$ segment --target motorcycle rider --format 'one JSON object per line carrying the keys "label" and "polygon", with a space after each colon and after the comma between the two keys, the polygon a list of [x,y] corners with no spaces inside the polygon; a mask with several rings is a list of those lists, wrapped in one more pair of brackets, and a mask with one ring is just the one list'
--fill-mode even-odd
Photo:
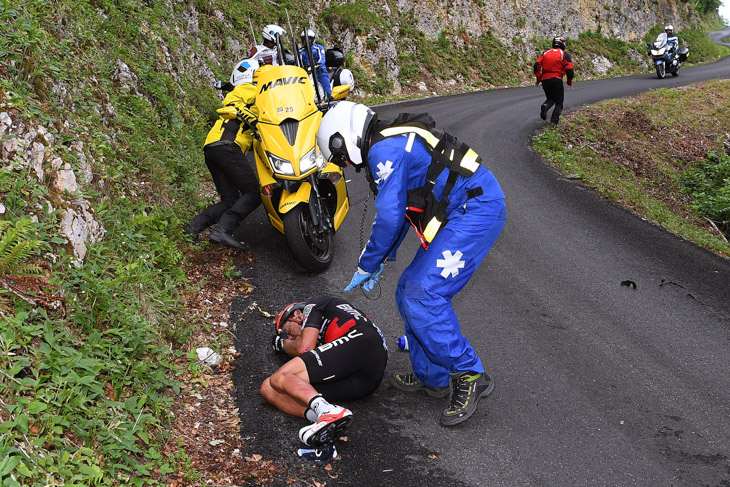
{"label": "motorcycle rider", "polygon": [[[203,149],[205,161],[221,200],[208,207],[192,219],[185,230],[196,240],[199,233],[216,223],[216,227],[209,235],[210,241],[240,249],[244,247],[231,236],[238,223],[261,204],[257,178],[251,165],[245,156],[253,141],[252,132],[242,120],[237,118],[229,119],[221,115],[210,130],[205,140]],[[253,81],[260,64],[254,59],[248,59],[240,64],[245,70],[241,78],[242,82],[226,95],[222,103],[222,107],[235,107],[244,119],[254,125],[258,115],[258,110],[255,106],[256,88]]]}
{"label": "motorcycle rider", "polygon": [[270,64],[275,66],[279,66],[278,53],[276,42],[276,36],[278,35],[282,38],[287,32],[281,27],[275,24],[269,24],[263,28],[262,35],[262,44],[253,46],[249,54],[249,58],[256,58],[260,64]]}
{"label": "motorcycle rider", "polygon": [[309,446],[318,446],[341,435],[352,420],[352,411],[330,402],[360,399],[373,393],[382,380],[387,361],[387,348],[382,333],[367,315],[342,299],[328,296],[315,296],[304,302],[290,304],[280,312],[275,322],[276,330],[272,343],[273,350],[294,357],[262,382],[260,393],[267,401],[285,413],[308,419],[314,424],[303,427],[299,433],[300,440]]}
{"label": "motorcycle rider", "polygon": [[536,79],[535,85],[542,84],[546,99],[541,106],[540,113],[541,119],[546,120],[548,111],[554,106],[550,121],[553,125],[557,125],[563,109],[564,96],[563,77],[567,75],[567,85],[573,87],[574,69],[571,57],[565,50],[566,42],[562,36],[555,36],[552,41],[552,49],[543,52],[534,64],[533,69]]}
{"label": "motorcycle rider", "polygon": [[327,101],[331,99],[331,86],[326,65],[325,48],[320,44],[315,42],[315,32],[311,29],[307,29],[306,32],[303,31],[300,36],[301,44],[299,51],[300,58],[304,66],[309,66],[309,56],[306,49],[307,43],[307,37],[312,51],[312,55],[317,71],[316,75],[317,81],[324,89]]}
{"label": "motorcycle rider", "polygon": [[673,53],[677,52],[679,45],[679,40],[674,31],[673,25],[667,24],[664,28],[667,37],[668,51],[672,51]]}
{"label": "motorcycle rider", "polygon": [[[416,229],[423,246],[400,277],[395,297],[399,311],[404,321],[413,373],[392,375],[391,382],[397,389],[407,391],[423,390],[433,397],[445,398],[452,386],[450,405],[441,413],[441,425],[450,426],[466,420],[475,412],[479,400],[491,392],[494,384],[468,340],[464,337],[452,305],[452,298],[465,286],[500,234],[506,219],[504,195],[496,179],[488,169],[480,164],[477,154],[466,146],[443,138],[437,139],[429,131],[414,125],[379,122],[376,113],[364,105],[342,101],[324,115],[317,136],[317,143],[326,159],[341,166],[353,165],[358,171],[364,169],[374,194],[377,212],[368,242],[359,258],[358,267],[345,292],[361,285],[366,290],[371,290],[384,271],[386,260],[395,260],[396,251],[409,229],[409,220],[420,222]],[[423,194],[424,189],[433,207],[441,207],[443,227],[433,236],[431,218],[428,225],[420,225],[421,220],[410,216],[411,194]],[[432,236],[427,250],[424,241],[427,233]],[[426,213],[422,207],[414,210]]]}

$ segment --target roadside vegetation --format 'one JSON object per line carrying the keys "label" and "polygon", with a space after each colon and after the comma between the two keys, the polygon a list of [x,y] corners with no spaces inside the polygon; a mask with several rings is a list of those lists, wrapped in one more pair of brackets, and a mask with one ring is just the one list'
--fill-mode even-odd
{"label": "roadside vegetation", "polygon": [[[190,216],[216,198],[202,159],[201,146],[220,100],[212,87],[204,84],[186,60],[198,59],[221,80],[230,74],[229,60],[210,62],[209,52],[226,53],[234,40],[250,45],[252,30],[275,20],[285,26],[287,8],[294,18],[305,18],[300,2],[278,1],[274,19],[270,0],[206,2],[153,2],[137,0],[57,0],[25,0],[0,2],[0,110],[31,132],[42,125],[53,135],[45,149],[77,171],[87,159],[94,170],[78,196],[90,203],[90,211],[105,230],[104,238],[90,246],[81,266],[58,231],[66,198],[19,160],[4,160],[0,172],[0,486],[90,486],[195,485],[208,480],[226,484],[224,473],[236,471],[236,478],[264,478],[274,468],[252,455],[242,461],[235,412],[231,404],[225,366],[216,374],[198,362],[195,347],[210,346],[232,360],[232,334],[223,324],[229,297],[251,290],[237,269],[253,257],[186,242],[180,230]],[[465,91],[529,82],[536,52],[510,53],[492,36],[473,40],[467,63],[456,63],[463,53],[443,35],[433,42],[406,25],[414,49],[403,51],[399,83],[411,88],[428,70],[461,76],[464,83],[441,90]],[[348,62],[362,87],[357,99],[372,102],[391,98],[393,83],[384,64],[361,66],[348,54]],[[386,20],[367,16],[367,3],[360,0],[326,9],[325,22],[387,27]],[[626,45],[588,34],[574,45],[606,51],[617,68],[606,77],[642,69],[640,64],[624,66]],[[703,34],[698,34],[696,59],[712,60],[724,54],[700,47]],[[139,79],[120,83],[118,60],[122,60]],[[230,437],[205,436],[200,424],[218,427]],[[482,56],[501,60],[485,67]],[[585,65],[584,77],[598,75]],[[0,147],[11,138],[5,133],[0,139]],[[206,471],[215,458],[217,471]],[[192,6],[201,14],[189,17]]]}
{"label": "roadside vegetation", "polygon": [[730,257],[730,136],[728,129],[730,125],[730,81],[723,80],[670,89],[659,89],[624,99],[609,100],[565,113],[559,126],[547,129],[535,137],[534,146],[563,176],[583,183],[593,188],[603,197],[619,204],[650,222],[660,226],[677,235],[724,256]]}

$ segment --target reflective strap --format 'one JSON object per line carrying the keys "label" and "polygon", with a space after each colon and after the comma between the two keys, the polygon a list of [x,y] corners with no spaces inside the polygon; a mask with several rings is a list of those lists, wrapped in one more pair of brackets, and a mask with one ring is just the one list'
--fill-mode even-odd
{"label": "reflective strap", "polygon": [[427,242],[431,242],[435,237],[439,230],[442,224],[443,223],[434,217],[431,220],[423,231],[423,235]]}
{"label": "reflective strap", "polygon": [[398,126],[396,127],[386,128],[380,132],[383,137],[387,137],[409,133],[415,133],[423,138],[428,142],[431,147],[435,147],[438,143],[439,139],[427,130],[412,126]]}
{"label": "reflective strap", "polygon": [[412,147],[415,139],[416,134],[412,132],[411,132],[408,138],[408,140],[405,148],[406,152],[410,152],[412,151]]}
{"label": "reflective strap", "polygon": [[477,160],[479,157],[477,153],[472,149],[470,148],[461,160],[460,165],[462,167],[473,173],[476,172],[480,165],[480,164]]}

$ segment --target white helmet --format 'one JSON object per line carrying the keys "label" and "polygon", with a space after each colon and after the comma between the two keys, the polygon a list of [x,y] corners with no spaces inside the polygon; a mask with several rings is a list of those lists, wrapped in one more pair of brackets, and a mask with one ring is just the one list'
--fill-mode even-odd
{"label": "white helmet", "polygon": [[242,61],[237,64],[232,73],[230,78],[230,82],[233,86],[237,86],[243,83],[253,83],[254,74],[259,67],[259,62],[254,58],[250,58]]}
{"label": "white helmet", "polygon": [[302,40],[305,36],[310,38],[310,44],[314,42],[316,36],[314,31],[311,29],[307,29],[306,32],[304,31],[301,32],[300,37]]}
{"label": "white helmet", "polygon": [[277,33],[279,36],[283,36],[287,33],[283,28],[277,25],[273,24],[268,24],[270,25],[265,26],[263,30],[263,39],[268,41],[275,42]]}
{"label": "white helmet", "polygon": [[364,140],[370,125],[377,120],[377,114],[367,106],[347,101],[341,101],[324,115],[317,133],[317,143],[325,159],[339,166],[344,167],[349,163],[359,170],[363,165],[363,149],[367,149],[367,144]]}
{"label": "white helmet", "polygon": [[668,31],[670,32],[668,33],[673,33],[674,27],[673,29],[673,25],[669,24],[667,24],[664,28],[665,32]]}

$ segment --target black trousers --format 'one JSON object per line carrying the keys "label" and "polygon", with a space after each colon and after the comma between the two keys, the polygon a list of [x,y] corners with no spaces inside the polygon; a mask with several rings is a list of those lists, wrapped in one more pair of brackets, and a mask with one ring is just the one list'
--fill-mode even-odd
{"label": "black trousers", "polygon": [[214,224],[227,233],[232,233],[237,225],[241,221],[260,205],[261,201],[256,174],[251,164],[237,144],[231,143],[204,148],[205,162],[213,179],[217,191],[220,197],[220,201],[208,207],[193,219],[191,227],[198,232]]}
{"label": "black trousers", "polygon": [[563,109],[564,95],[564,88],[562,78],[551,78],[542,80],[542,86],[546,96],[546,100],[543,104],[548,110],[554,105],[554,109],[550,118],[551,122],[556,124],[558,123]]}

